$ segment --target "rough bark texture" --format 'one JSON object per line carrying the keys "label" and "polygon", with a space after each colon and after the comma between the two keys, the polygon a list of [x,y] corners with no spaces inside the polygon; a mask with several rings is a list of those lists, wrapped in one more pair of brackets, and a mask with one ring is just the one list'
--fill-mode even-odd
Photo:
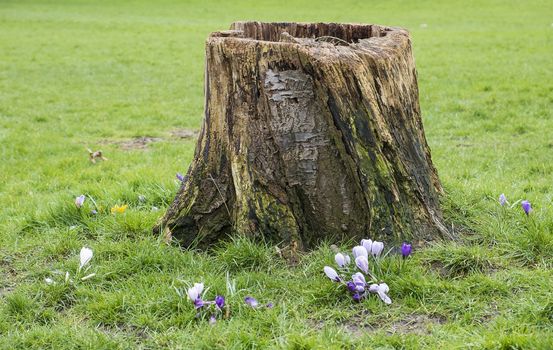
{"label": "rough bark texture", "polygon": [[188,246],[194,243],[205,246],[235,231],[307,249],[322,239],[334,239],[371,237],[396,242],[404,239],[427,240],[446,233],[439,206],[439,196],[442,190],[425,137],[420,114],[416,73],[409,34],[406,30],[375,25],[236,22],[230,30],[212,33],[206,44],[205,117],[196,148],[195,157],[176,199],[156,229]]}

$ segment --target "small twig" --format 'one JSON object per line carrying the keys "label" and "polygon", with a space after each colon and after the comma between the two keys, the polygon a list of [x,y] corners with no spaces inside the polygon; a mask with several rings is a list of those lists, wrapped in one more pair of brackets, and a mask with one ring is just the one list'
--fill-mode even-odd
{"label": "small twig", "polygon": [[219,188],[216,182],[210,173],[208,175],[210,179],[214,184],[223,201],[223,203],[226,209],[230,219],[231,215],[231,214],[229,209],[226,203],[226,200]]}

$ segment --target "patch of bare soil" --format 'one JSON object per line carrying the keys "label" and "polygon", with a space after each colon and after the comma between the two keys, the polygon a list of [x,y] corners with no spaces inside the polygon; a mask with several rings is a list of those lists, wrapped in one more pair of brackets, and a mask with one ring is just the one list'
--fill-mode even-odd
{"label": "patch of bare soil", "polygon": [[432,326],[442,324],[446,321],[442,317],[419,314],[412,314],[404,316],[405,318],[390,323],[384,322],[381,324],[372,323],[364,321],[364,317],[361,315],[354,317],[346,321],[343,325],[346,330],[356,336],[360,336],[367,333],[371,333],[380,331],[384,331],[389,334],[430,334]]}
{"label": "patch of bare soil", "polygon": [[187,129],[177,129],[175,130],[170,131],[171,136],[174,138],[184,139],[195,138],[199,135],[197,130]]}
{"label": "patch of bare soil", "polygon": [[139,137],[135,137],[131,139],[127,140],[117,141],[105,140],[101,143],[108,144],[114,144],[118,146],[124,150],[143,150],[147,149],[149,144],[164,140],[162,138],[145,136],[141,136]]}

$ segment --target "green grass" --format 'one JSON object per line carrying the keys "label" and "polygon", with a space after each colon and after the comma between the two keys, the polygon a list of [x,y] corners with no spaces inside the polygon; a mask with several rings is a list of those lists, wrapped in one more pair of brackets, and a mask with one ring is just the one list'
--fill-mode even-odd
{"label": "green grass", "polygon": [[[178,1],[132,2],[90,1],[0,1],[0,344],[0,348],[70,349],[75,348],[121,349],[152,348],[209,349],[217,348],[360,349],[553,349],[553,79],[553,2],[545,1],[404,2],[400,1],[292,1],[268,2],[239,0],[231,2]],[[176,245],[165,245],[150,229],[171,201],[178,187],[173,174],[185,171],[192,158],[195,142],[170,136],[176,129],[199,129],[202,117],[204,40],[211,31],[227,28],[232,21],[246,19],[269,20],[360,22],[401,26],[411,30],[418,71],[421,105],[427,137],[446,193],[442,203],[448,219],[461,234],[459,241],[437,243],[417,251],[402,271],[391,261],[388,282],[394,304],[388,308],[375,298],[355,305],[322,275],[322,266],[333,261],[328,244],[302,256],[298,266],[287,267],[273,247],[237,238],[209,252],[183,251]],[[174,291],[199,280],[210,287],[209,295],[226,294],[232,317],[213,326],[196,321],[192,304]],[[78,269],[78,253],[83,244],[95,250],[91,271],[97,274],[94,278],[72,284],[45,284],[47,276],[62,282],[65,272]],[[495,198],[504,191],[510,201],[529,199],[535,210],[528,219],[518,206],[500,209]],[[145,149],[126,150],[119,144],[138,136],[162,138]],[[247,294],[276,305],[273,309],[251,310],[241,301]],[[102,149],[110,160],[94,165],[88,162],[86,148]],[[115,216],[108,212],[114,204],[129,204],[126,214]],[[82,211],[75,210],[73,199],[82,192],[88,196]]]}

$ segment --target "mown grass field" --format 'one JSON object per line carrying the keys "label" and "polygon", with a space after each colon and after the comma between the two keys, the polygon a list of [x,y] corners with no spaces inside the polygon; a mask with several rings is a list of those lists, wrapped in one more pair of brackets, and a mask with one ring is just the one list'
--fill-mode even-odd
{"label": "mown grass field", "polygon": [[[123,2],[101,1],[4,1],[0,1],[0,348],[73,349],[233,348],[338,349],[552,349],[553,341],[553,1],[478,1],[456,2],[350,1],[143,1]],[[418,71],[422,113],[434,161],[447,193],[442,201],[447,219],[460,234],[457,242],[437,242],[415,252],[402,270],[395,259],[388,263],[392,272],[387,281],[394,304],[386,306],[375,297],[356,305],[322,274],[322,267],[334,260],[328,244],[303,256],[298,267],[289,267],[276,256],[272,247],[239,238],[210,252],[182,251],[176,244],[167,245],[151,234],[151,228],[179,188],[174,173],[185,172],[194,150],[195,138],[176,138],[175,131],[198,130],[203,116],[203,42],[211,31],[227,28],[233,20],[266,20],[359,22],[401,26],[411,30]],[[231,317],[212,326],[196,320],[192,302],[178,296],[174,289],[202,280],[211,288],[208,294],[223,293],[231,307]],[[91,247],[95,254],[90,266],[96,277],[74,284],[45,284],[45,277],[62,281],[65,271],[76,271],[80,247]],[[251,309],[242,302],[246,294],[276,305],[271,309]],[[90,164],[86,148],[102,149],[109,161]],[[526,218],[517,200],[529,199],[535,210]],[[129,204],[125,215],[112,215],[108,210],[115,204]],[[72,203],[80,193],[88,196],[81,212]],[[496,199],[503,192],[514,206],[500,207]],[[135,137],[157,138],[143,149]],[[227,282],[236,284],[235,293],[227,292]]]}

